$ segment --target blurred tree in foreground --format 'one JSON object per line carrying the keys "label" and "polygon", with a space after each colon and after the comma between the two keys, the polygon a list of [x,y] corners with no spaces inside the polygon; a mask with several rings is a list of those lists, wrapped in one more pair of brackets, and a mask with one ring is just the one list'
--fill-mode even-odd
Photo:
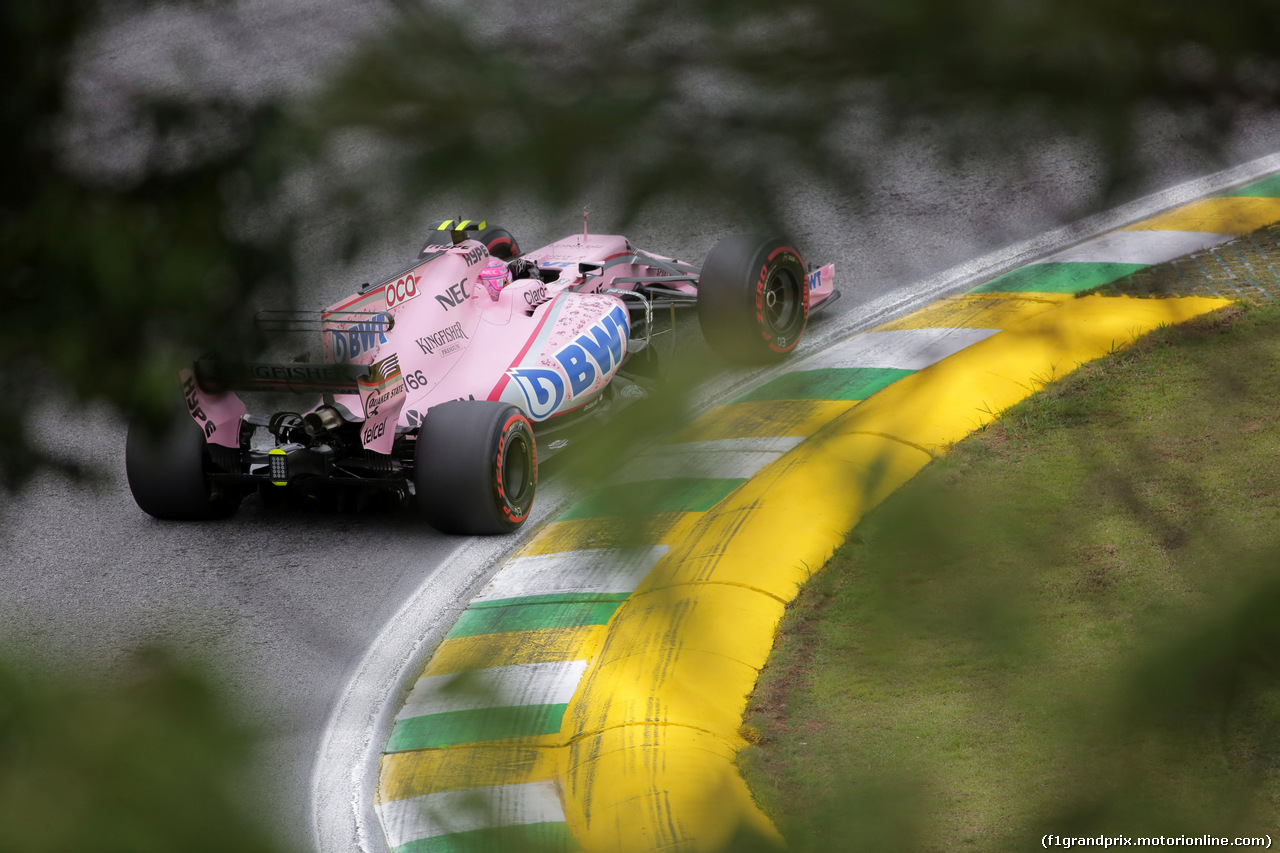
{"label": "blurred tree in foreground", "polygon": [[[1000,151],[1020,129],[1071,136],[1099,146],[1112,187],[1131,179],[1143,123],[1170,116],[1211,155],[1237,119],[1273,109],[1280,86],[1280,7],[1268,0],[1243,0],[1224,10],[1182,0],[998,2],[994,0],[804,0],[783,4],[751,0],[637,0],[624,4],[569,3],[529,9],[519,0],[460,6],[399,1],[383,29],[337,63],[330,81],[288,104],[283,96],[252,103],[182,80],[118,93],[125,105],[112,120],[129,125],[135,167],[127,175],[100,170],[67,152],[88,130],[69,81],[102,19],[191,6],[236,27],[233,2],[24,2],[0,9],[0,43],[6,75],[0,251],[7,304],[15,322],[0,344],[6,405],[0,415],[0,483],[12,489],[53,458],[32,451],[24,427],[33,402],[46,389],[135,411],[168,394],[175,365],[196,351],[245,343],[245,303],[269,288],[277,305],[291,293],[290,247],[302,213],[284,190],[286,176],[305,167],[336,176],[319,208],[349,212],[352,240],[377,233],[386,215],[420,203],[428,192],[460,195],[481,205],[513,193],[559,206],[603,188],[630,213],[653,199],[679,197],[734,210],[744,221],[769,222],[784,190],[802,176],[855,195],[868,158],[924,125],[955,150]],[[201,60],[183,56],[177,70]]]}
{"label": "blurred tree in foreground", "polygon": [[158,652],[146,651],[138,656],[122,677],[108,684],[26,674],[0,662],[0,849],[28,853],[84,850],[137,853],[187,851],[262,853],[281,849],[247,816],[250,797],[242,793],[251,740],[230,718],[206,677]]}
{"label": "blurred tree in foreground", "polygon": [[1274,831],[1280,812],[1280,672],[1274,652],[1280,633],[1280,540],[1274,527],[1280,472],[1273,463],[1280,424],[1274,414],[1280,398],[1280,303],[1249,309],[1234,308],[1156,332],[1113,356],[1089,363],[1008,410],[1004,418],[960,443],[865,517],[844,546],[792,604],[746,719],[758,746],[740,755],[749,779],[797,850],[1026,850],[1047,833],[1064,837],[1130,836],[1255,837]]}
{"label": "blurred tree in foreground", "polygon": [[5,168],[0,176],[0,261],[10,330],[0,341],[0,393],[6,401],[0,416],[0,485],[13,489],[42,466],[71,467],[55,455],[37,451],[28,443],[27,420],[35,402],[54,389],[81,403],[103,400],[130,413],[175,396],[175,371],[193,352],[237,343],[246,296],[268,288],[286,289],[290,279],[288,220],[270,204],[283,168],[269,137],[276,122],[276,109],[183,90],[126,93],[118,117],[140,144],[133,172],[121,175],[92,171],[92,164],[72,164],[66,152],[76,131],[70,81],[74,57],[99,18],[99,4],[88,0],[42,3],[22,1],[0,6],[0,61],[6,83],[0,115],[7,129],[0,142]]}
{"label": "blurred tree in foreground", "polygon": [[[1140,135],[1151,120],[1173,116],[1184,134],[1212,155],[1234,122],[1256,110],[1273,110],[1280,90],[1280,53],[1269,36],[1280,23],[1280,8],[1267,0],[1245,0],[1224,11],[1181,0],[1001,2],[994,0],[804,0],[782,4],[763,0],[638,0],[602,11],[584,3],[565,4],[552,22],[531,30],[514,14],[502,24],[470,5],[459,16],[406,0],[401,20],[335,76],[329,91],[314,104],[324,129],[361,128],[388,142],[402,179],[390,185],[410,195],[424,186],[453,188],[468,196],[497,196],[513,186],[560,205],[591,185],[614,189],[630,211],[659,196],[734,204],[757,219],[770,216],[786,187],[802,176],[856,194],[870,159],[924,124],[954,153],[1005,151],[1024,132],[1076,137],[1099,147],[1105,182],[1117,189],[1137,177]],[[378,200],[394,208],[404,201],[394,193]]]}

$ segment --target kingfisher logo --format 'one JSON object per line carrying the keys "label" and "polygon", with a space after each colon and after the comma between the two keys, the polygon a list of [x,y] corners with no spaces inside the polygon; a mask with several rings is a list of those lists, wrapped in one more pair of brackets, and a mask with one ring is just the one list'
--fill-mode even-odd
{"label": "kingfisher logo", "polygon": [[416,342],[424,354],[429,355],[434,354],[437,348],[444,347],[440,352],[445,353],[454,351],[462,345],[445,346],[461,339],[465,341],[469,339],[460,322],[446,328],[429,335],[417,338]]}
{"label": "kingfisher logo", "polygon": [[516,368],[507,372],[521,389],[527,404],[526,409],[533,420],[544,420],[560,409],[565,403],[587,392],[598,378],[615,370],[624,357],[629,331],[629,320],[626,310],[616,304],[609,313],[570,343],[561,348],[553,357],[561,370],[545,368]]}

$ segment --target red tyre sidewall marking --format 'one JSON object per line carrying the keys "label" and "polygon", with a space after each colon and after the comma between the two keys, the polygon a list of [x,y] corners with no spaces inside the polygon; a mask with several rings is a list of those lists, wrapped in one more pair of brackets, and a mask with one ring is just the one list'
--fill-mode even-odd
{"label": "red tyre sidewall marking", "polygon": [[508,442],[514,431],[520,429],[523,423],[523,430],[526,434],[526,442],[530,448],[531,474],[531,482],[536,483],[537,462],[536,457],[536,446],[533,442],[531,429],[526,418],[519,413],[508,418],[501,430],[495,459],[494,482],[499,507],[506,519],[515,524],[523,522],[527,517],[531,508],[531,503],[521,512],[516,512],[516,507],[506,494],[503,472]]}
{"label": "red tyre sidewall marking", "polygon": [[[771,252],[762,267],[757,283],[755,302],[756,308],[757,327],[771,350],[781,353],[789,352],[797,345],[809,317],[810,295],[807,275],[804,275],[804,266],[796,249],[783,245]],[[763,311],[764,294],[770,266],[778,256],[790,253],[802,271],[800,278],[803,311],[805,323],[801,327],[801,334],[797,334],[786,346],[780,346],[775,343],[775,336],[768,333]]]}
{"label": "red tyre sidewall marking", "polygon": [[504,246],[508,247],[508,254],[514,255],[518,255],[518,248],[512,239],[500,238],[493,241],[486,247],[491,255],[496,255],[496,250]]}
{"label": "red tyre sidewall marking", "polygon": [[755,297],[755,304],[757,328],[763,339],[772,345],[772,336],[768,330],[768,326],[764,314],[764,294],[769,266],[767,261],[761,268],[757,283]]}

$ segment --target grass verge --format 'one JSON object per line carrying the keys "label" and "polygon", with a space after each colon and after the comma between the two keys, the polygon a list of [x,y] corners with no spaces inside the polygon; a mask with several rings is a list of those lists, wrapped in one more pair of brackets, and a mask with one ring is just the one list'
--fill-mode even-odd
{"label": "grass verge", "polygon": [[1280,826],[1280,465],[1280,305],[1228,309],[1178,328],[1163,329],[1116,355],[1091,363],[1006,413],[997,424],[957,445],[866,518],[790,607],[743,724],[753,744],[739,759],[750,786],[796,850],[1027,850],[1048,833],[1064,836],[1259,836]]}

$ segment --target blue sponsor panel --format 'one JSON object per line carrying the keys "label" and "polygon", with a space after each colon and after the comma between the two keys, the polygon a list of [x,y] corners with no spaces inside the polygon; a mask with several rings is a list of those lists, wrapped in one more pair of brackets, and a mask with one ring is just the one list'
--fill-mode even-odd
{"label": "blue sponsor panel", "polygon": [[333,359],[335,362],[350,361],[388,342],[385,332],[390,326],[390,320],[386,315],[378,314],[371,321],[352,324],[341,330],[326,329],[332,336]]}
{"label": "blue sponsor panel", "polygon": [[526,400],[526,411],[531,419],[541,421],[549,417],[560,408],[565,398],[565,380],[557,371],[544,368],[519,368],[508,371],[508,375],[514,380],[521,390]]}
{"label": "blue sponsor panel", "polygon": [[561,371],[540,367],[525,367],[509,370],[508,374],[521,390],[526,403],[526,411],[532,420],[544,420],[564,408],[576,398],[587,392],[600,376],[612,373],[624,359],[629,333],[629,317],[622,305],[615,305],[605,316],[570,343],[561,348],[553,357]]}

